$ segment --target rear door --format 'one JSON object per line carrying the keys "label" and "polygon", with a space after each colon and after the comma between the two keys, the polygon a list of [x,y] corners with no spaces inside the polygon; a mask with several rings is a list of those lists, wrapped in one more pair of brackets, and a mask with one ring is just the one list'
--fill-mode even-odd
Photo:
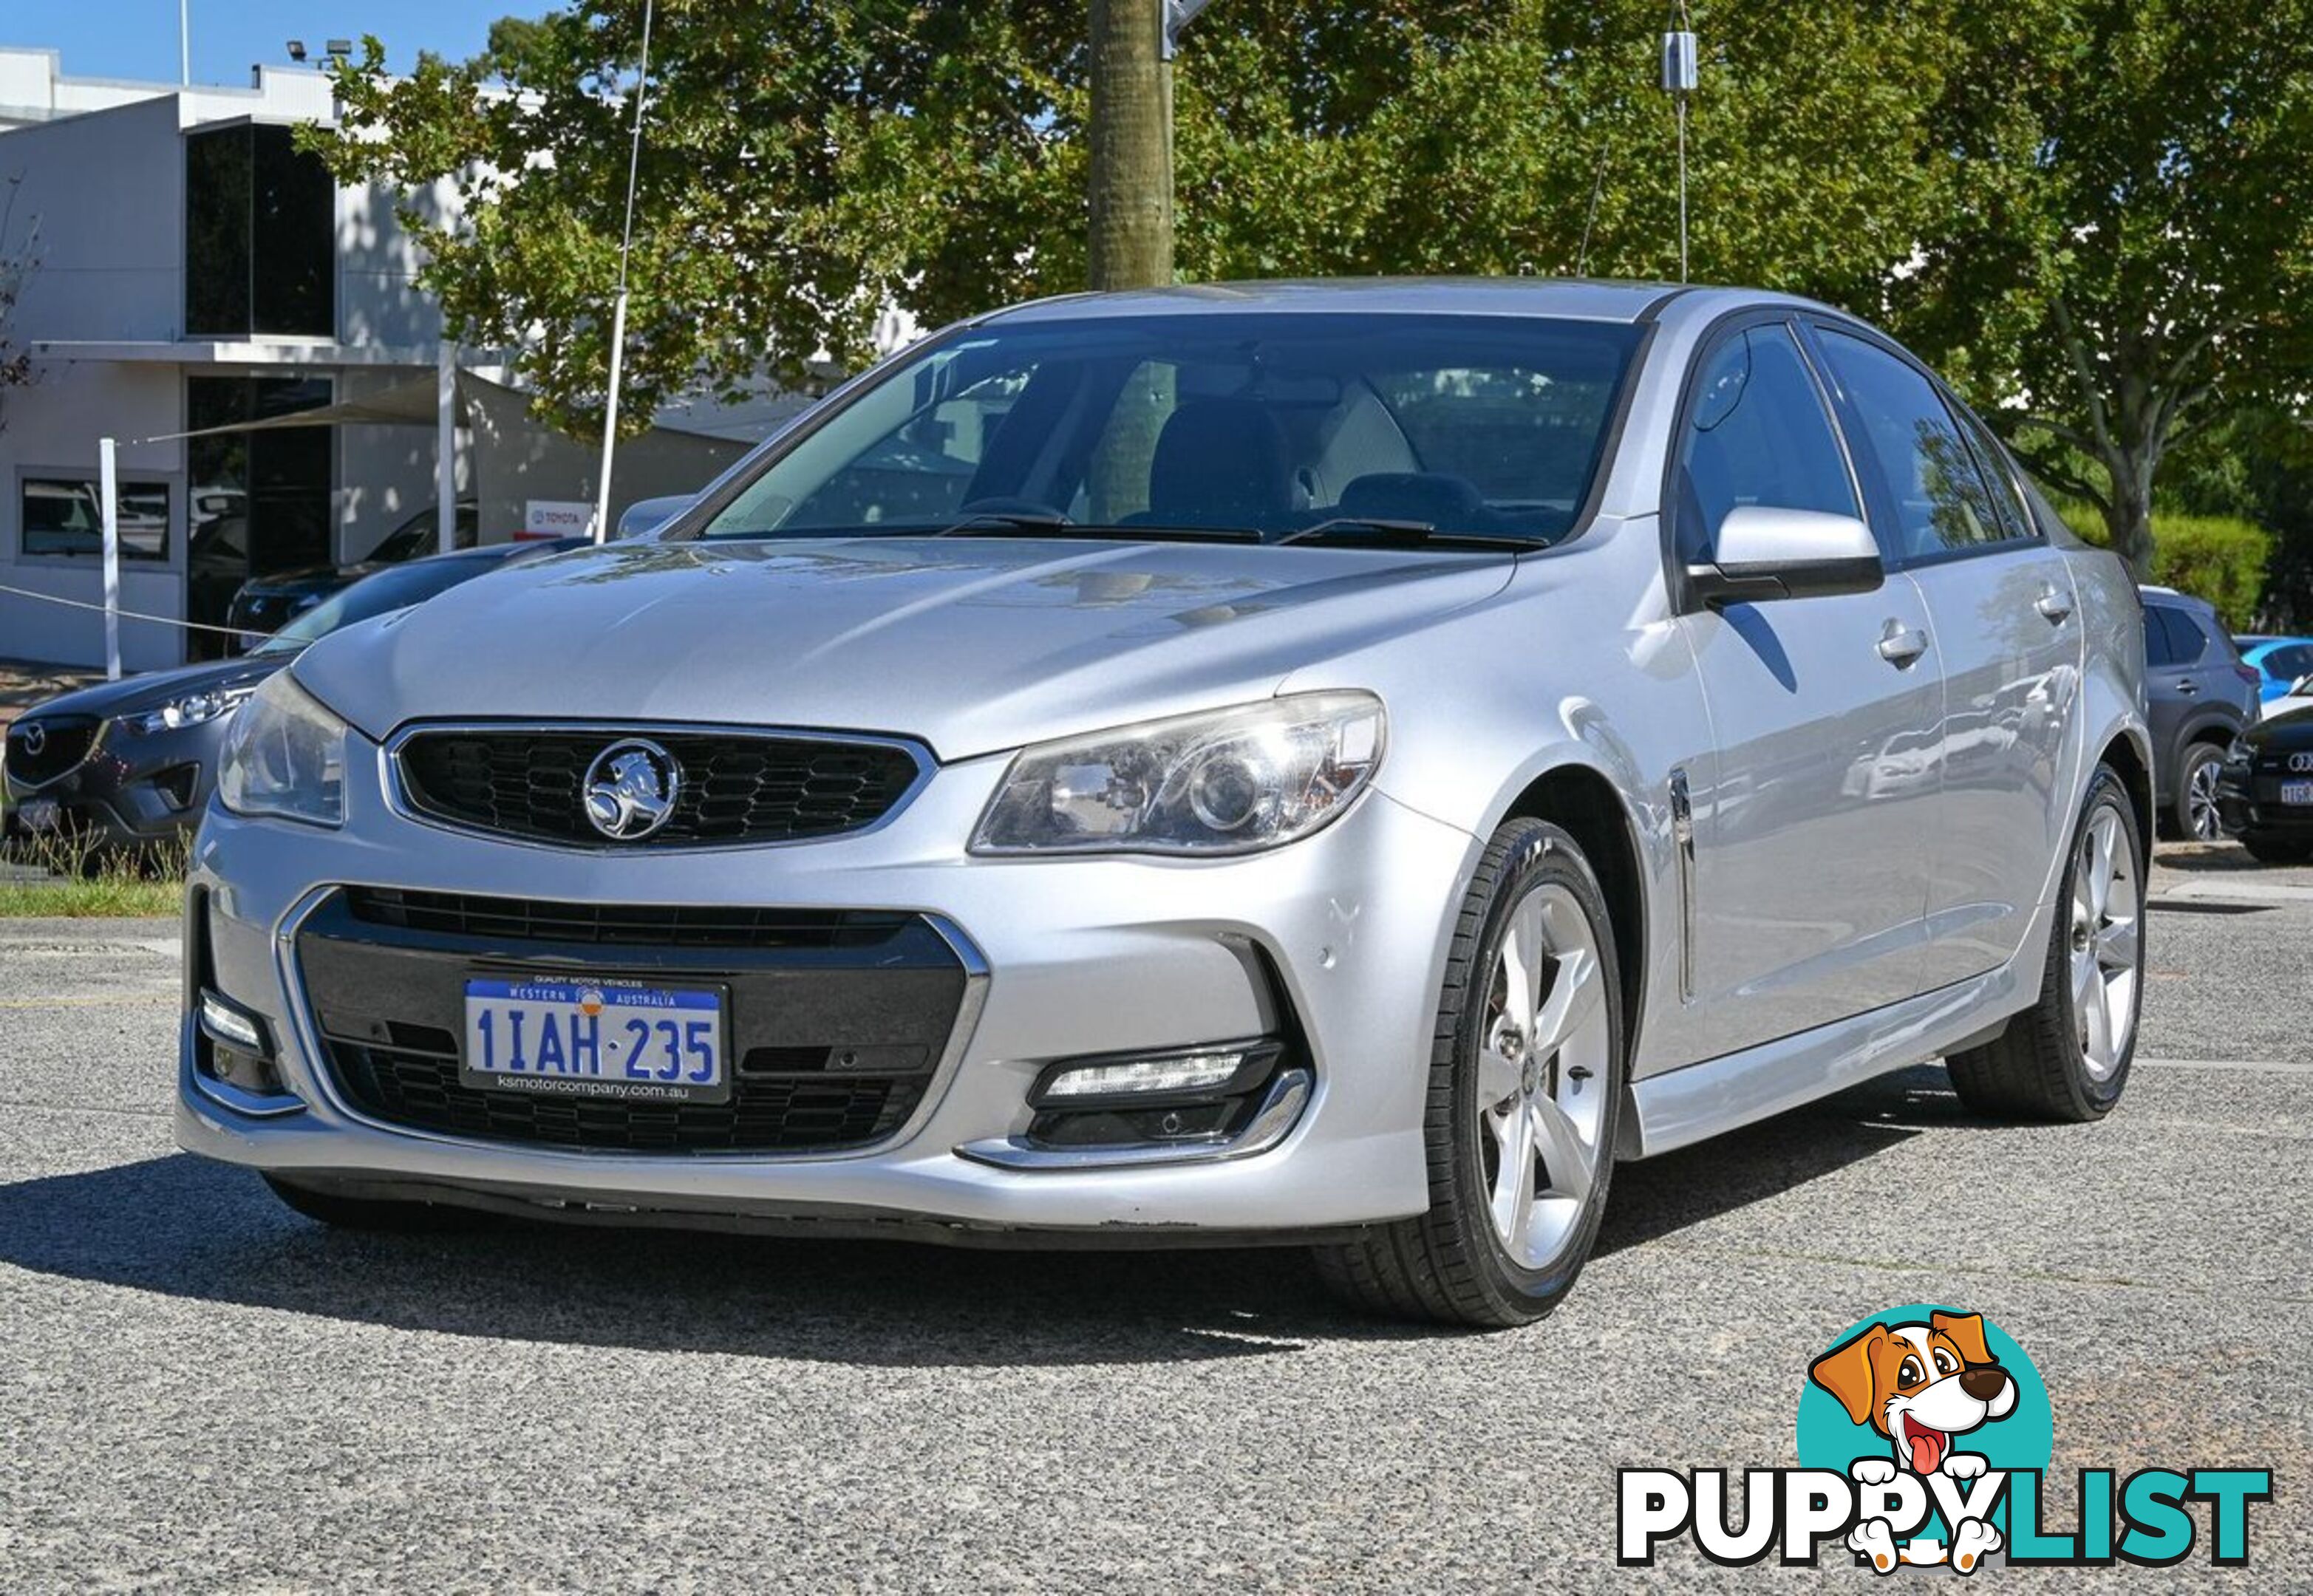
{"label": "rear door", "polygon": [[[1688,912],[1687,1005],[1649,1042],[1649,1060],[1667,1065],[1736,1050],[1904,999],[1919,985],[1923,905],[1922,841],[1930,829],[1936,773],[1915,741],[1918,729],[1934,725],[1943,699],[1940,671],[1932,648],[1909,646],[1925,629],[1924,606],[1909,575],[1896,572],[1876,592],[1688,609],[1683,618],[1708,705],[1715,752],[1689,768],[1694,845]],[[1718,527],[1730,510],[1746,504],[1860,516],[1858,487],[1818,381],[1790,324],[1777,317],[1725,329],[1702,353],[1679,425],[1668,511],[1677,566],[1712,557]]]}
{"label": "rear door", "polygon": [[2017,951],[2072,830],[2068,801],[2075,775],[2071,734],[2082,661],[2083,632],[2069,565],[2038,533],[2004,452],[1980,423],[1895,346],[1836,324],[1814,328],[1865,482],[1883,550],[1918,583],[1944,672],[1945,703],[1929,734],[1939,782],[1934,843],[1921,859],[1928,877],[1923,987],[1930,990],[1999,967]]}

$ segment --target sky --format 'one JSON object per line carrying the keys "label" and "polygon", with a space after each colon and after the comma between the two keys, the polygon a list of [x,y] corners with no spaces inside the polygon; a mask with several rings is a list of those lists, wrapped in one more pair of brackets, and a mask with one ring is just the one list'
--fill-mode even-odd
{"label": "sky", "polygon": [[[457,60],[482,48],[489,22],[504,13],[543,14],[552,0],[184,0],[189,13],[194,82],[247,87],[251,64],[289,66],[286,40],[302,38],[318,63],[325,39],[375,34],[385,45],[391,67],[406,70],[422,48]],[[0,45],[57,49],[67,75],[174,83],[180,73],[179,0],[0,0]]]}

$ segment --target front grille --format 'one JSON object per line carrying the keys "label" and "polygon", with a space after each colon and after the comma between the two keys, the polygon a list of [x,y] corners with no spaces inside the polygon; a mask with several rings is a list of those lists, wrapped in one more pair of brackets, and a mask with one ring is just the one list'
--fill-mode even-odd
{"label": "front grille", "polygon": [[[914,755],[896,744],[739,732],[652,731],[646,735],[673,759],[681,772],[673,811],[661,828],[629,846],[710,846],[788,841],[858,830],[882,819],[908,794],[922,769]],[[602,846],[608,841],[585,817],[582,786],[597,755],[635,734],[617,730],[542,730],[522,728],[447,728],[417,732],[402,743],[397,760],[408,802],[418,811],[460,826],[541,841]]]}
{"label": "front grille", "polygon": [[[639,1153],[837,1152],[889,1140],[923,1105],[968,996],[969,969],[949,933],[917,913],[578,903],[370,887],[340,887],[314,908],[296,932],[296,961],[328,1074],[348,1105],[381,1123],[459,1138]],[[465,1083],[459,1066],[468,983],[476,977],[590,976],[671,987],[717,988],[727,995],[725,1041],[734,1093],[727,1103],[631,1102],[573,1095],[543,1097]]]}
{"label": "front grille", "polygon": [[890,941],[920,924],[919,917],[905,912],[580,903],[489,897],[471,894],[357,887],[344,890],[345,902],[354,920],[394,929],[506,940],[600,945],[743,949],[868,948]]}
{"label": "front grille", "polygon": [[833,1077],[822,1072],[770,1074],[741,1068],[727,1103],[639,1103],[577,1098],[550,1098],[472,1088],[462,1083],[455,1056],[330,1039],[328,1048],[332,1071],[348,1101],[369,1116],[397,1125],[464,1138],[637,1153],[833,1151],[870,1144],[895,1133],[920,1100],[927,1077]]}
{"label": "front grille", "polygon": [[[94,716],[72,715],[20,719],[8,728],[5,761],[9,774],[22,785],[40,785],[60,776],[81,764],[89,753],[101,722]],[[37,754],[29,745],[36,740],[41,743]]]}

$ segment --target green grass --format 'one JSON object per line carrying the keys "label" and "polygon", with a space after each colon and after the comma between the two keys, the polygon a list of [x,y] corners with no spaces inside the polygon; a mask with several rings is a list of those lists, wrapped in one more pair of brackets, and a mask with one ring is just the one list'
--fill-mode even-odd
{"label": "green grass", "polygon": [[182,909],[184,871],[190,853],[186,843],[169,844],[145,856],[130,857],[98,851],[84,840],[50,836],[11,845],[4,855],[6,863],[31,866],[48,873],[45,877],[25,880],[0,879],[0,918],[176,917]]}

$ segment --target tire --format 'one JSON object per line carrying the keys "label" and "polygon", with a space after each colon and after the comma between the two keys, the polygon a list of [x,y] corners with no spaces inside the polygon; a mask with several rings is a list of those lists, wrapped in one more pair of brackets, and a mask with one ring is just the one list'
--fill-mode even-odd
{"label": "tire", "polygon": [[[1491,840],[1459,915],[1442,985],[1428,1072],[1424,1125],[1430,1204],[1424,1215],[1380,1227],[1358,1241],[1317,1250],[1320,1277],[1352,1304],[1390,1316],[1492,1329],[1527,1324],[1549,1312],[1573,1285],[1594,1244],[1613,1170],[1625,1081],[1624,1026],[1611,917],[1595,872],[1568,832],[1536,820],[1509,821]],[[1511,956],[1535,975],[1533,1004],[1511,1008]],[[1526,1040],[1549,1030],[1548,1051]],[[1511,1189],[1509,1169],[1533,1182]],[[1530,1005],[1534,1018],[1521,1029],[1517,1014]],[[1498,1226],[1496,1199],[1512,1219]]]}
{"label": "tire", "polygon": [[[1957,1094],[1970,1109],[1984,1117],[2066,1122],[2091,1122],[2110,1111],[2124,1091],[2137,1035],[2143,986],[2145,846],[2124,782],[2109,767],[2098,767],[2068,849],[2056,922],[2051,930],[2039,999],[2012,1018],[1996,1039],[1945,1060]],[[2108,846],[2113,873],[2097,905],[2095,852]],[[2103,1004],[2101,1041],[2090,1004]],[[2091,971],[2098,990],[2084,991]]]}
{"label": "tire", "polygon": [[2185,747],[2166,823],[2176,838],[2188,842],[2211,842],[2221,839],[2223,832],[2216,801],[2217,775],[2224,759],[2224,750],[2211,742],[2193,742]]}
{"label": "tire", "polygon": [[2248,853],[2261,864],[2272,865],[2300,864],[2313,861],[2313,842],[2264,834],[2244,834],[2238,838]]}
{"label": "tire", "polygon": [[299,1214],[333,1228],[366,1232],[397,1234],[432,1234],[458,1232],[478,1229],[486,1223],[488,1216],[475,1210],[419,1202],[357,1198],[294,1183],[268,1173],[262,1178],[277,1197]]}

